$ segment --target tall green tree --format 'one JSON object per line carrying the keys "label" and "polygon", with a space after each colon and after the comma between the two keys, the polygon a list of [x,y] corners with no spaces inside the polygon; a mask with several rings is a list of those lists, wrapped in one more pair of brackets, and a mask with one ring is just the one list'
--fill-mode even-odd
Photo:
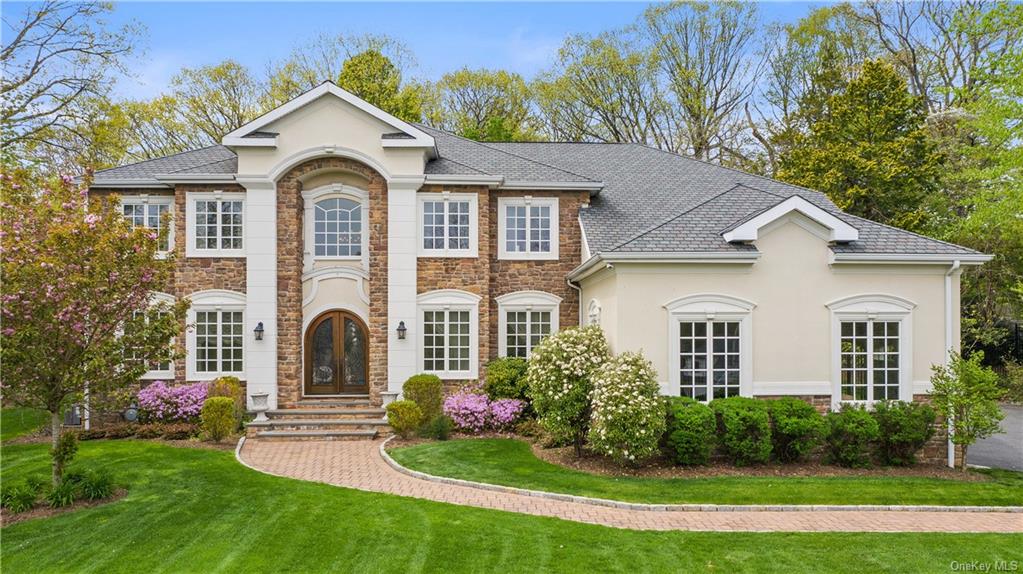
{"label": "tall green tree", "polygon": [[435,86],[437,103],[425,114],[428,121],[443,128],[468,138],[483,141],[522,141],[536,138],[531,108],[532,94],[527,84],[520,75],[502,70],[476,69],[464,68],[444,75]]}
{"label": "tall green tree", "polygon": [[340,86],[371,104],[405,121],[418,122],[422,117],[422,99],[416,86],[409,84],[403,84],[401,71],[381,51],[374,49],[368,49],[353,56],[344,62],[337,82]]}
{"label": "tall green tree", "polygon": [[865,63],[860,76],[850,82],[845,90],[828,98],[820,119],[810,126],[809,134],[798,137],[792,149],[782,157],[778,177],[786,181],[819,190],[827,194],[839,207],[856,215],[908,229],[921,229],[927,215],[923,207],[926,197],[938,188],[940,159],[924,127],[925,111],[920,100],[909,93],[905,82],[890,64],[873,60]]}
{"label": "tall green tree", "polygon": [[183,68],[171,81],[171,92],[180,113],[181,124],[199,135],[201,139],[215,144],[225,135],[259,115],[262,111],[259,101],[260,85],[246,67],[229,59],[220,63],[196,68]]}

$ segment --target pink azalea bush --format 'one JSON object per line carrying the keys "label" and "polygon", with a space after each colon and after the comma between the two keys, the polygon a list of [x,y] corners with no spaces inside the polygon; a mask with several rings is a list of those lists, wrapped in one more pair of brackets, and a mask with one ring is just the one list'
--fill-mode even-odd
{"label": "pink azalea bush", "polygon": [[139,407],[144,420],[165,422],[178,421],[194,421],[198,419],[209,390],[209,383],[202,382],[182,385],[168,385],[163,381],[156,381],[139,391],[138,395]]}
{"label": "pink azalea bush", "polygon": [[516,399],[500,399],[491,401],[478,385],[470,385],[449,396],[444,400],[443,409],[444,414],[451,418],[457,428],[464,432],[477,433],[486,430],[499,430],[507,427],[516,421],[521,414],[525,405],[524,401]]}

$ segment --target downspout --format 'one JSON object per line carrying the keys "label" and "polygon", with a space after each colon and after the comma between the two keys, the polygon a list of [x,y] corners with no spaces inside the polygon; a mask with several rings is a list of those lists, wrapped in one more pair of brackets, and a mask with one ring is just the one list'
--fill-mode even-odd
{"label": "downspout", "polygon": [[577,285],[570,279],[566,278],[566,284],[577,292],[578,296],[578,326],[581,327],[585,326],[583,321],[584,317],[584,304],[583,300],[581,287]]}
{"label": "downspout", "polygon": [[[945,365],[948,366],[950,359],[951,352],[955,346],[954,338],[953,319],[953,304],[952,281],[953,275],[960,269],[961,265],[960,260],[955,260],[945,275]],[[951,468],[955,468],[955,447],[952,440],[951,423],[951,419],[947,425],[949,429],[948,435],[947,452],[947,465]]]}

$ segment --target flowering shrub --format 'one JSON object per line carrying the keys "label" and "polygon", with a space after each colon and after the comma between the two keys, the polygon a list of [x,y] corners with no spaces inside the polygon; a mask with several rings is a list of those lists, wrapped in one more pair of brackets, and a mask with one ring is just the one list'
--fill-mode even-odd
{"label": "flowering shrub", "polygon": [[596,452],[609,456],[620,464],[631,464],[657,454],[660,440],[665,431],[665,410],[659,395],[659,388],[652,365],[639,353],[626,352],[612,358],[601,366],[592,376],[593,385],[589,437],[590,447]]}
{"label": "flowering shrub", "polygon": [[607,360],[610,354],[603,332],[598,325],[582,328],[572,328],[563,330],[543,340],[540,345],[533,348],[527,371],[528,392],[541,426],[558,439],[574,441],[577,454],[581,454],[582,445],[590,419],[591,374]]}
{"label": "flowering shrub", "polygon": [[140,414],[144,420],[165,422],[174,421],[195,421],[199,416],[208,394],[209,383],[198,383],[170,386],[162,381],[156,381],[141,390],[138,394]]}
{"label": "flowering shrub", "polygon": [[490,429],[503,429],[515,422],[520,416],[525,405],[524,401],[516,399],[500,399],[493,401],[483,393],[478,385],[468,385],[445,399],[443,407],[444,414],[451,418],[457,428],[465,432],[479,432]]}

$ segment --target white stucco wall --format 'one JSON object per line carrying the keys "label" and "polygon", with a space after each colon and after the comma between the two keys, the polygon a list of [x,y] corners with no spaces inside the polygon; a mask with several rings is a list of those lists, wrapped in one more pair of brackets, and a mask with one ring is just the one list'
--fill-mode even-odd
{"label": "white stucco wall", "polygon": [[426,163],[423,149],[382,148],[381,134],[395,132],[394,128],[354,107],[350,104],[332,95],[328,94],[259,129],[263,131],[278,133],[276,148],[236,148],[239,174],[268,174],[283,161],[307,150],[323,146],[334,146],[354,151],[370,159],[386,172],[384,176],[403,175],[422,175]]}
{"label": "white stucco wall", "polygon": [[[756,264],[640,264],[616,263],[613,271],[604,271],[582,281],[584,302],[597,296],[604,306],[602,324],[615,352],[642,351],[658,371],[663,386],[667,385],[669,364],[668,313],[663,305],[681,297],[702,293],[715,293],[742,298],[757,304],[752,313],[753,394],[773,394],[771,389],[790,388],[802,389],[806,394],[830,394],[832,383],[832,348],[831,313],[826,303],[845,297],[864,294],[886,294],[903,298],[917,304],[912,313],[912,379],[916,393],[927,387],[932,365],[942,363],[945,357],[944,282],[947,265],[829,265],[829,248],[823,239],[791,221],[765,230],[756,244],[762,255]],[[959,341],[959,280],[953,276],[955,341]]]}

